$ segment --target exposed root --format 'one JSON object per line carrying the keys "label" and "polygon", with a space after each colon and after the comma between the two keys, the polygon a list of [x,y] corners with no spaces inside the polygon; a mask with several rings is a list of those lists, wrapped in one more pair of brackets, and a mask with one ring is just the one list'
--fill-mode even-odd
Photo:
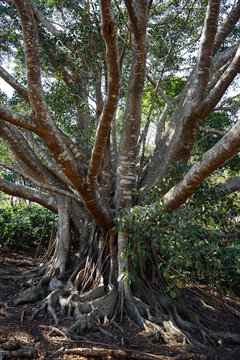
{"label": "exposed root", "polygon": [[[155,283],[143,284],[139,281],[131,288],[124,283],[119,283],[113,287],[105,285],[109,275],[105,276],[105,283],[103,281],[104,271],[98,268],[98,259],[93,267],[88,265],[89,259],[84,258],[67,280],[66,285],[62,282],[63,278],[57,276],[57,269],[50,264],[41,266],[39,272],[35,271],[31,273],[32,278],[27,282],[30,287],[26,289],[12,301],[13,305],[39,300],[45,294],[50,293],[41,302],[39,307],[33,312],[32,319],[42,313],[48,313],[57,326],[63,316],[72,320],[71,333],[79,335],[89,331],[97,331],[110,339],[111,335],[104,327],[107,321],[122,332],[117,322],[128,318],[156,341],[171,344],[181,344],[185,346],[191,346],[196,349],[201,349],[203,354],[210,346],[214,348],[228,342],[240,344],[240,334],[234,332],[234,321],[229,328],[223,329],[219,324],[216,309],[202,296],[182,296],[178,299],[170,299]],[[79,287],[86,289],[90,287],[89,291],[81,293]],[[60,335],[69,339],[69,335],[64,333]],[[232,314],[237,322],[238,317]],[[130,354],[127,358],[133,358]],[[219,303],[219,314],[221,309]],[[133,297],[132,292],[137,296]],[[226,309],[224,314],[226,318]]]}
{"label": "exposed root", "polygon": [[149,336],[153,337],[155,341],[165,342],[172,344],[180,343],[184,344],[187,343],[191,343],[191,335],[187,334],[180,330],[176,324],[171,313],[170,313],[168,317],[164,316],[155,318],[151,315],[150,309],[148,305],[136,298],[129,302],[130,298],[126,303],[126,307],[127,305],[129,315],[134,319],[136,319],[137,323],[149,333]]}
{"label": "exposed root", "polygon": [[69,340],[68,334],[66,330],[64,329],[65,330],[61,330],[53,326],[50,327],[50,332],[47,334],[50,336],[56,336],[54,335],[61,336],[63,339],[68,340]]}
{"label": "exposed root", "polygon": [[28,303],[37,301],[43,298],[44,294],[49,291],[54,292],[55,290],[62,289],[63,285],[61,281],[55,277],[57,270],[52,268],[51,264],[46,265],[42,264],[37,268],[35,268],[26,272],[20,277],[13,278],[16,282],[17,280],[21,282],[24,287],[29,286],[18,294],[13,297],[7,304],[11,306],[16,306],[20,304]]}
{"label": "exposed root", "polygon": [[65,350],[62,351],[63,354],[80,355],[88,357],[94,357],[105,358],[109,357],[113,358],[126,359],[149,360],[170,360],[172,359],[162,355],[153,355],[141,352],[135,351],[137,350],[121,349],[115,349],[99,348],[93,347],[91,348],[83,347],[81,348],[77,348]]}
{"label": "exposed root", "polygon": [[97,329],[101,332],[108,336],[111,336],[101,326],[105,318],[112,318],[114,314],[113,314],[117,301],[117,293],[115,289],[108,289],[108,293],[106,294],[102,285],[81,296],[77,292],[73,293],[67,290],[60,289],[52,291],[41,303],[40,307],[35,310],[32,316],[32,319],[42,312],[47,312],[54,320],[55,324],[59,324],[59,318],[57,314],[58,312],[62,316],[66,314],[71,318],[78,319],[72,324],[70,331],[80,334],[85,331]]}
{"label": "exposed root", "polygon": [[5,360],[10,359],[8,360],[19,359],[35,359],[38,353],[37,349],[31,346],[22,345],[19,343],[14,343],[16,344],[11,344],[1,345],[1,349],[0,356],[1,359]]}
{"label": "exposed root", "polygon": [[[111,289],[107,294],[100,298],[92,301],[89,304],[91,308],[90,312],[84,315],[79,312],[78,316],[78,320],[72,325],[71,330],[79,334],[80,334],[87,330],[97,329],[104,320],[105,317],[110,318],[112,317],[114,312],[115,306],[117,302],[117,293],[115,289]],[[81,308],[81,302],[78,307]]]}
{"label": "exposed root", "polygon": [[238,344],[240,344],[240,333],[229,331],[218,331],[215,324],[216,320],[211,323],[212,327],[203,326],[200,310],[197,314],[185,307],[181,301],[169,299],[168,306],[166,307],[166,302],[164,305],[167,309],[167,313],[163,312],[159,313],[159,309],[154,308],[141,300],[134,298],[130,299],[125,300],[128,313],[133,321],[142,327],[153,337],[155,341],[165,342],[171,344],[179,343],[185,345],[190,345],[199,349],[200,348],[203,352],[208,348],[210,350],[209,346],[221,346],[222,342],[228,342]]}
{"label": "exposed root", "polygon": [[52,292],[42,301],[42,302],[41,306],[35,310],[32,316],[31,320],[33,320],[37,314],[41,312],[42,310],[46,310],[53,319],[56,325],[57,324],[59,323],[59,320],[56,314],[55,309],[57,305],[59,298],[59,296],[63,294],[63,290],[56,290]]}

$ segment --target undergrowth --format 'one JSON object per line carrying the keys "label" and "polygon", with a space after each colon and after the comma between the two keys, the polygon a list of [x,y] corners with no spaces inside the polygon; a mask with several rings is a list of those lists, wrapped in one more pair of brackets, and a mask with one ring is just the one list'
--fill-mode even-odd
{"label": "undergrowth", "polygon": [[0,208],[0,252],[9,251],[26,252],[36,247],[36,251],[39,250],[40,255],[43,249],[47,247],[56,229],[56,215],[49,211],[37,205],[20,205],[12,206],[8,204],[2,204]]}

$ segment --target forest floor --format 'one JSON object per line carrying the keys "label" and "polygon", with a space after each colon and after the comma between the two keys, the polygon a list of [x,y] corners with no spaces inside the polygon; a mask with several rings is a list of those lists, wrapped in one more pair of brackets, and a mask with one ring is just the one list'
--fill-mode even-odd
{"label": "forest floor", "polygon": [[[38,261],[27,255],[7,254],[0,256],[0,360],[11,359],[45,359],[58,360],[62,359],[69,360],[125,359],[162,360],[208,359],[221,360],[240,360],[240,346],[233,345],[226,347],[220,347],[209,355],[189,353],[184,346],[155,343],[140,329],[130,324],[118,326],[110,324],[106,325],[106,333],[88,333],[81,337],[71,340],[65,335],[64,330],[69,324],[69,319],[64,319],[57,328],[49,316],[38,317],[37,319],[30,320],[32,314],[38,303],[25,304],[14,307],[7,307],[5,303],[10,300],[12,296],[18,293],[21,289],[19,282],[11,278],[12,275],[20,275],[25,271],[39,265]],[[230,303],[240,314],[240,298],[236,298],[232,299],[226,298],[225,301]],[[69,353],[72,348],[72,354],[66,354],[66,349]]]}

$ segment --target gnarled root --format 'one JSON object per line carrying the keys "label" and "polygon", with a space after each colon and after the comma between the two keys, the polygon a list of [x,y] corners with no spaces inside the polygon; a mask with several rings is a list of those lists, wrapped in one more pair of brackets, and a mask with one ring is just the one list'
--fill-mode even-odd
{"label": "gnarled root", "polygon": [[39,308],[36,309],[31,318],[33,318],[43,311],[48,312],[53,319],[56,325],[59,323],[59,318],[57,314],[58,312],[61,316],[65,315],[76,320],[71,327],[71,331],[75,333],[80,334],[88,330],[93,330],[101,328],[101,324],[105,321],[106,318],[111,318],[116,307],[117,299],[117,293],[115,289],[111,289],[109,288],[106,294],[102,285],[92,290],[82,296],[78,294],[78,292],[73,293],[68,290],[59,289],[52,292],[43,300]]}
{"label": "gnarled root", "polygon": [[213,314],[208,314],[204,313],[203,309],[198,309],[198,312],[193,312],[190,299],[186,305],[182,300],[174,300],[167,297],[159,297],[158,302],[145,304],[145,302],[139,299],[132,297],[132,299],[128,296],[125,300],[128,313],[132,320],[140,326],[156,341],[165,342],[170,344],[174,344],[178,343],[182,344],[187,348],[195,349],[195,351],[204,353],[207,350],[211,352],[211,347],[222,346],[223,343],[231,343],[240,344],[240,335],[237,331],[237,327],[234,331],[223,331],[218,329],[218,323],[212,321],[211,326],[207,327],[204,323],[205,317],[214,318]]}
{"label": "gnarled root", "polygon": [[34,302],[43,298],[44,294],[48,291],[54,291],[58,289],[63,289],[63,284],[56,276],[58,273],[58,269],[53,268],[52,264],[41,264],[40,266],[24,273],[20,278],[16,278],[15,280],[21,280],[23,286],[27,287],[22,291],[11,299],[7,304],[8,305],[15,306],[26,303]]}

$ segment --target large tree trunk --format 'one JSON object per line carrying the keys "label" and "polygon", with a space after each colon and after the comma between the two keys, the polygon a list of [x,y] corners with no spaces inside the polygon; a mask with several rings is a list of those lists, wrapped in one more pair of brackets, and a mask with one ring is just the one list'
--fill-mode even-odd
{"label": "large tree trunk", "polygon": [[62,275],[65,273],[67,262],[69,259],[71,242],[70,231],[70,219],[71,203],[71,199],[62,197],[63,196],[57,196],[58,210],[58,228],[56,240],[55,252],[53,256],[52,262],[52,266],[56,274]]}

